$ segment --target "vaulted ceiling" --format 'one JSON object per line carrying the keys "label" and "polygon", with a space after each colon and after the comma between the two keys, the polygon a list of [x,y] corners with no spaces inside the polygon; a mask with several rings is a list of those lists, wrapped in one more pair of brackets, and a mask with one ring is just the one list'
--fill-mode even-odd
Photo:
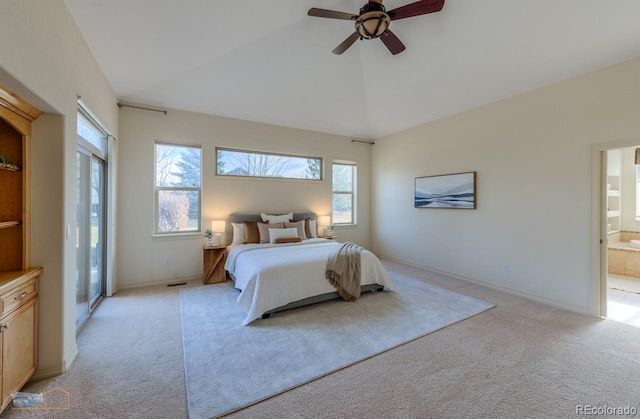
{"label": "vaulted ceiling", "polygon": [[[405,51],[393,57],[379,40],[359,40],[341,56],[330,52],[354,31],[353,22],[306,16],[310,7],[356,13],[366,1],[340,0],[65,0],[110,84],[121,100],[363,138],[376,138],[623,61],[640,55],[640,0],[447,0],[441,12],[392,22],[391,28],[407,47]],[[413,1],[409,0],[383,0],[388,11]]]}

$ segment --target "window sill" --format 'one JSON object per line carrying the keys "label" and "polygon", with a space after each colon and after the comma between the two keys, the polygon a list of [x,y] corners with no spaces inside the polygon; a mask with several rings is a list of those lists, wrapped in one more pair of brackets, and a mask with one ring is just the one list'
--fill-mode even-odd
{"label": "window sill", "polygon": [[334,231],[335,230],[350,229],[357,228],[358,226],[358,224],[341,224],[339,225],[335,225]]}
{"label": "window sill", "polygon": [[198,231],[198,232],[179,233],[161,234],[153,234],[152,237],[153,241],[177,240],[187,240],[200,239],[205,240],[202,232]]}

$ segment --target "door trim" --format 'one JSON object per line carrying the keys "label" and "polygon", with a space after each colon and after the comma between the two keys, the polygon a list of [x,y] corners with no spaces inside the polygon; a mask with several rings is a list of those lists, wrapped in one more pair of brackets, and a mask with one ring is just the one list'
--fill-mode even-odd
{"label": "door trim", "polygon": [[606,187],[607,151],[624,148],[640,146],[640,138],[635,137],[630,139],[611,141],[592,145],[592,165],[591,188],[592,192],[591,213],[591,277],[589,291],[590,298],[589,305],[591,315],[599,317],[606,317],[607,307],[607,236]]}

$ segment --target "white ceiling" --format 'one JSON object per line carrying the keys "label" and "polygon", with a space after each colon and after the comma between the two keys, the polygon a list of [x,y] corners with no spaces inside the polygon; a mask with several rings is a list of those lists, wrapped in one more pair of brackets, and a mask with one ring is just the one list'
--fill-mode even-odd
{"label": "white ceiling", "polygon": [[[140,103],[363,138],[376,138],[612,64],[640,56],[640,0],[447,0],[442,12],[392,22],[391,28],[408,49],[393,57],[379,40],[359,41],[340,57],[330,52],[353,32],[353,22],[310,17],[305,13],[312,7],[357,13],[365,1],[341,0],[65,0],[102,69],[120,99]],[[413,1],[409,0],[384,0],[387,11]]]}

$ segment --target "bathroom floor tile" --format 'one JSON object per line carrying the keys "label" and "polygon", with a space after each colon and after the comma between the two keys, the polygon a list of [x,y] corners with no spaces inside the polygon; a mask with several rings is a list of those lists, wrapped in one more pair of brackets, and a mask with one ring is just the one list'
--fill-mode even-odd
{"label": "bathroom floor tile", "polygon": [[622,275],[608,274],[607,305],[607,318],[616,321],[636,327],[640,327],[640,278],[634,278]]}

